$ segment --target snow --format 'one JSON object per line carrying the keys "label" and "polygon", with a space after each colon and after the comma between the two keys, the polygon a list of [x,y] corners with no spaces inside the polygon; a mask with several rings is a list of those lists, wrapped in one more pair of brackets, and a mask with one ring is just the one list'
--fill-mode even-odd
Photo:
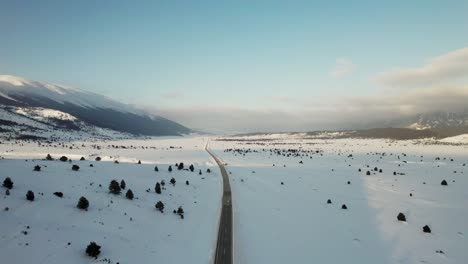
{"label": "snow", "polygon": [[43,108],[39,107],[35,107],[27,108],[19,107],[15,109],[16,113],[30,117],[36,119],[43,121],[49,118],[53,118],[63,120],[68,120],[73,121],[77,119],[77,118],[67,113],[52,109]]}
{"label": "snow", "polygon": [[440,142],[446,143],[463,144],[468,144],[468,134],[462,134],[457,136],[445,138],[440,140]]}
{"label": "snow", "polygon": [[[467,178],[468,146],[449,144],[427,144],[422,141],[403,141],[372,139],[321,139],[279,134],[271,137],[254,135],[222,141],[211,138],[210,147],[227,165],[233,194],[234,234],[234,263],[369,263],[464,263],[467,258],[468,208]],[[150,139],[76,141],[62,145],[57,142],[46,144],[4,141],[0,145],[0,180],[10,176],[15,184],[10,196],[0,195],[0,253],[5,263],[76,263],[103,261],[110,258],[111,263],[211,263],[216,241],[222,191],[220,171],[204,149],[209,137],[193,136]],[[108,193],[107,187],[111,179],[124,180],[138,199],[131,201]],[[83,253],[87,244],[93,240],[103,247],[97,261],[91,259]],[[181,161],[187,166],[193,162],[196,172],[183,171],[167,172],[167,167]],[[91,203],[88,212],[77,210],[76,204],[80,196],[86,196]],[[49,153],[56,158],[65,155],[73,159],[72,163],[40,160]],[[161,195],[154,194],[154,184],[164,178],[167,190]],[[300,156],[278,155],[273,151],[295,149]],[[27,202],[24,195],[29,188],[36,193],[36,202]],[[160,199],[167,206],[164,214],[157,212],[154,205]],[[185,219],[181,219],[172,213],[179,205],[185,209]],[[406,214],[407,222],[399,222],[396,218],[399,212]],[[226,148],[248,150],[244,157],[243,152],[225,152]],[[375,167],[384,170],[367,176],[366,172]],[[51,194],[60,190],[66,195],[61,199]],[[432,228],[432,233],[422,233],[424,224]],[[36,163],[42,166],[42,172],[31,171]],[[73,164],[81,165],[80,171],[75,172],[70,169]],[[177,180],[175,188],[168,183],[172,176]],[[101,162],[93,161],[96,156],[103,157]],[[448,186],[441,186],[441,180],[447,180]],[[88,161],[77,161],[83,155]],[[197,174],[199,168],[203,171],[202,177]],[[211,167],[211,175],[204,172]],[[340,209],[346,203],[348,210]],[[157,164],[159,172],[152,170]],[[9,211],[1,210],[8,205]]]}
{"label": "snow", "polygon": [[[354,139],[312,140],[292,138],[275,139],[270,141],[258,140],[252,135],[252,141],[213,141],[210,145],[214,150],[228,165],[233,193],[234,227],[234,263],[351,263],[389,263],[464,263],[468,257],[467,247],[468,219],[468,202],[466,167],[462,163],[468,163],[468,149],[464,146],[417,144],[413,141],[369,140]],[[321,151],[308,157],[284,157],[269,153],[271,148]],[[223,151],[231,148],[258,150],[244,155]],[[366,171],[375,167],[382,168],[384,172],[366,177]],[[399,212],[406,214],[407,222],[399,222],[396,218]],[[431,234],[423,233],[421,228],[427,224],[432,230]],[[440,186],[443,179],[448,181],[448,186]],[[347,204],[348,210],[341,210],[341,204]],[[394,170],[406,175],[393,175]],[[333,204],[326,204],[327,199],[331,199]],[[386,152],[385,156],[375,154]]]}
{"label": "snow", "polygon": [[3,82],[8,83],[14,86],[20,86],[29,85],[30,83],[30,82],[23,78],[15,76],[7,75],[0,75],[0,82]]}
{"label": "snow", "polygon": [[[66,143],[63,147],[29,143],[15,144],[7,141],[0,144],[0,153],[5,159],[0,161],[0,176],[1,182],[7,176],[12,178],[14,186],[9,196],[4,195],[5,189],[1,186],[0,209],[0,253],[3,263],[98,263],[110,258],[110,263],[209,263],[212,258],[216,237],[221,195],[221,182],[219,172],[204,149],[206,139],[191,137],[187,138],[165,138],[140,140]],[[125,180],[126,184],[135,194],[135,200],[125,200],[125,191],[120,195],[109,194],[107,187],[112,179]],[[85,248],[92,240],[102,246],[100,257],[96,261],[85,255]],[[91,204],[88,211],[79,210],[76,205],[80,196],[85,196]],[[48,152],[55,158],[66,155],[74,160],[70,162],[38,160],[46,157]],[[182,161],[188,166],[193,163],[197,171],[178,171],[173,164]],[[166,183],[166,189],[160,196],[154,192],[155,183],[163,179]],[[184,220],[171,212],[181,205],[186,213]],[[155,209],[155,203],[160,200],[166,205],[163,215]],[[34,191],[36,200],[32,202],[26,200],[25,195],[28,190]],[[37,163],[43,168],[39,173],[31,170]],[[59,198],[52,194],[58,191],[64,192],[64,198]],[[177,180],[175,187],[168,183],[172,176]],[[81,167],[77,172],[71,170],[72,163]],[[128,149],[108,147],[113,145],[126,146]],[[171,174],[167,170],[169,164],[175,169]],[[96,156],[102,157],[104,161],[93,161]],[[207,168],[211,168],[212,174],[205,173]],[[88,161],[78,161],[83,155]],[[156,164],[160,172],[153,171]],[[203,171],[203,175],[198,175],[199,168]],[[185,184],[186,179],[190,181],[190,186]],[[136,164],[138,160],[142,161],[141,165]],[[118,165],[113,160],[120,160]]]}

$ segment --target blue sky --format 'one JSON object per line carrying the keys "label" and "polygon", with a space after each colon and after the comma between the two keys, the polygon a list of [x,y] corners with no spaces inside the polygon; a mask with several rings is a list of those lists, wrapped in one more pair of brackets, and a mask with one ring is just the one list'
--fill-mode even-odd
{"label": "blue sky", "polygon": [[[377,74],[396,68],[421,66],[429,59],[468,46],[468,1],[187,1],[0,1],[0,73],[70,85],[104,94],[129,103],[170,107],[204,106],[261,109],[281,107],[288,97],[310,97],[365,96],[374,94],[378,86],[369,79]],[[345,71],[335,77],[332,73],[337,66],[337,60],[344,62]]]}

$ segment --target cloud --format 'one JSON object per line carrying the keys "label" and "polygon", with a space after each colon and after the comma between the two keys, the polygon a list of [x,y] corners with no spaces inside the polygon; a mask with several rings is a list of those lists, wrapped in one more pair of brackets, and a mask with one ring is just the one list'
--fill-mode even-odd
{"label": "cloud", "polygon": [[352,60],[348,58],[343,57],[341,58],[336,59],[336,63],[334,67],[330,72],[330,76],[337,79],[341,78],[349,74],[355,70],[356,66],[352,61]]}
{"label": "cloud", "polygon": [[396,69],[386,72],[381,73],[374,77],[377,82],[387,86],[398,87],[418,87],[428,85],[454,83],[460,80],[468,77],[468,47],[466,47],[447,54],[432,58],[423,66],[415,68],[408,68]]}

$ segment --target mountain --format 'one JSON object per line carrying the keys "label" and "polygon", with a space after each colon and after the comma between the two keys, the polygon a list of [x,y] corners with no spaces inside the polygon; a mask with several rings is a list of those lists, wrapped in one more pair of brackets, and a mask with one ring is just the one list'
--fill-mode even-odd
{"label": "mountain", "polygon": [[[129,105],[118,102],[102,95],[67,86],[48,83],[46,82],[32,81],[19,77],[8,75],[0,75],[0,105],[6,106],[26,108],[41,108],[55,110],[74,117],[77,120],[86,124],[98,127],[136,135],[157,136],[181,135],[193,132],[188,128],[167,119],[144,112]],[[79,129],[79,125],[71,128]]]}

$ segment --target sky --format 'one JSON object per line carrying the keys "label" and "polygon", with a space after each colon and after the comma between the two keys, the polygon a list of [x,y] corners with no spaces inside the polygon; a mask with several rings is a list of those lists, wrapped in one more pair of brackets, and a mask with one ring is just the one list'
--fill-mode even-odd
{"label": "sky", "polygon": [[213,131],[308,130],[341,126],[336,124],[348,119],[380,117],[389,118],[428,110],[441,95],[447,97],[446,104],[436,104],[438,111],[459,106],[468,89],[468,1],[242,1],[119,1],[10,1],[0,0],[0,74],[20,76],[29,79],[68,85],[102,94],[175,120],[194,128]]}

